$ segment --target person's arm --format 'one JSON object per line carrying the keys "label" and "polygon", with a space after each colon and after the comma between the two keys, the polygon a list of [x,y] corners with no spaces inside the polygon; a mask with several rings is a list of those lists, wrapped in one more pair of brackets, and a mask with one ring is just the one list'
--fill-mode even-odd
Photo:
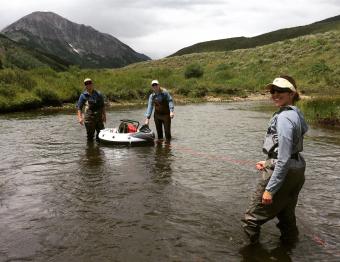
{"label": "person's arm", "polygon": [[82,111],[83,106],[85,102],[85,100],[82,94],[81,94],[77,103],[77,115],[78,121],[82,126],[84,123],[84,119]]}
{"label": "person's arm", "polygon": [[277,123],[278,141],[279,145],[278,150],[278,156],[273,173],[266,187],[263,198],[265,204],[270,204],[273,196],[281,187],[288,172],[289,166],[289,162],[291,157],[293,145],[293,132],[294,126],[292,122],[283,113],[278,116]]}
{"label": "person's arm", "polygon": [[149,97],[147,110],[145,114],[146,118],[145,120],[145,124],[147,125],[149,124],[149,120],[151,116],[153,109],[153,95],[152,93]]}
{"label": "person's arm", "polygon": [[173,118],[174,116],[174,105],[172,97],[168,92],[166,92],[167,100],[169,104],[170,113],[170,117]]}
{"label": "person's arm", "polygon": [[106,122],[106,112],[105,103],[105,99],[103,94],[99,93],[101,98],[102,115],[102,120],[105,124]]}
{"label": "person's arm", "polygon": [[77,112],[78,122],[82,125],[84,125],[84,120],[83,115],[81,110],[77,110]]}

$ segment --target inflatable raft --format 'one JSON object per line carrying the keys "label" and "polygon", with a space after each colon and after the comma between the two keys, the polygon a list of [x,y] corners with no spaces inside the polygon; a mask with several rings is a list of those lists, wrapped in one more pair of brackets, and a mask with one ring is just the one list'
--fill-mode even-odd
{"label": "inflatable raft", "polygon": [[146,125],[142,125],[141,127],[138,121],[126,119],[122,119],[120,124],[118,128],[105,128],[99,132],[99,138],[100,142],[108,144],[123,145],[149,145],[154,143],[155,135],[153,131]]}

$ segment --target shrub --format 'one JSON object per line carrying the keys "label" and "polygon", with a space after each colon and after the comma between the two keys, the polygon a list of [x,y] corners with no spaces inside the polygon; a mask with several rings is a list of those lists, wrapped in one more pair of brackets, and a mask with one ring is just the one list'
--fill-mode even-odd
{"label": "shrub", "polygon": [[4,84],[15,85],[19,87],[24,89],[29,90],[33,89],[36,85],[36,82],[32,79],[31,78],[28,72],[20,70],[6,69],[0,71],[0,83]]}
{"label": "shrub", "polygon": [[208,93],[208,89],[204,86],[198,85],[200,86],[198,86],[189,93],[191,97],[195,97],[198,98],[203,97]]}
{"label": "shrub", "polygon": [[211,88],[211,92],[217,94],[221,94],[225,93],[225,90],[226,88],[222,86],[215,86]]}
{"label": "shrub", "polygon": [[216,80],[224,81],[225,80],[232,79],[234,77],[232,73],[227,70],[223,70],[225,71],[220,71],[215,74]]}
{"label": "shrub", "polygon": [[130,89],[120,89],[115,92],[111,91],[110,93],[111,97],[109,99],[113,101],[120,100],[129,100],[136,99],[138,98],[138,94],[136,90]]}
{"label": "shrub", "polygon": [[114,91],[114,90],[111,90],[104,92],[105,97],[110,101],[115,102],[117,102],[118,101],[120,97],[118,96],[117,92]]}
{"label": "shrub", "polygon": [[331,70],[325,62],[324,60],[319,61],[321,62],[316,63],[311,66],[310,73],[313,75],[318,75],[326,73],[331,71]]}
{"label": "shrub", "polygon": [[185,78],[198,78],[202,76],[203,76],[204,71],[202,67],[198,64],[191,64],[187,66],[185,70]]}
{"label": "shrub", "polygon": [[9,98],[13,98],[16,94],[16,86],[6,84],[2,84],[1,86],[0,84],[0,94],[4,97]]}
{"label": "shrub", "polygon": [[336,119],[340,119],[340,96],[331,96],[315,97],[309,100],[301,100],[298,104],[308,119],[323,119],[327,118]]}
{"label": "shrub", "polygon": [[52,89],[47,88],[43,87],[39,87],[34,90],[36,95],[41,99],[41,103],[44,105],[48,105],[57,106],[62,104],[60,99],[57,93]]}
{"label": "shrub", "polygon": [[0,95],[0,112],[7,112],[9,107],[8,103],[8,99],[3,97]]}
{"label": "shrub", "polygon": [[229,69],[231,66],[228,64],[218,64],[217,68],[216,66],[216,71],[221,71]]}
{"label": "shrub", "polygon": [[138,89],[137,92],[139,98],[142,99],[147,99],[150,93],[150,89],[148,88],[141,88],[143,89]]}
{"label": "shrub", "polygon": [[175,91],[176,93],[180,95],[187,96],[190,92],[191,91],[189,87],[187,86],[185,86],[181,85],[177,87]]}
{"label": "shrub", "polygon": [[11,107],[11,110],[19,110],[32,109],[37,108],[41,106],[41,100],[37,97],[32,94],[23,94],[25,95],[21,95],[17,101],[15,101]]}
{"label": "shrub", "polygon": [[153,71],[153,75],[152,77],[153,79],[157,79],[162,80],[162,79],[170,77],[172,74],[172,70],[169,68],[159,68],[161,69],[157,69],[154,73]]}
{"label": "shrub", "polygon": [[40,78],[45,79],[56,79],[58,76],[57,72],[51,68],[45,67],[41,67],[39,68],[33,69],[32,72],[40,77]]}

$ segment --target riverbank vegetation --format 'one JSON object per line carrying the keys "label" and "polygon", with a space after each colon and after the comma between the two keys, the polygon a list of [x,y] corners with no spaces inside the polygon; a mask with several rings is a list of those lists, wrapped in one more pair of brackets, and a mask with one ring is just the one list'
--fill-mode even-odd
{"label": "riverbank vegetation", "polygon": [[328,96],[313,97],[313,98],[300,101],[299,106],[304,113],[306,117],[309,121],[317,122],[319,124],[330,126],[335,126],[340,127],[340,96],[332,96],[328,95]]}
{"label": "riverbank vegetation", "polygon": [[217,97],[225,100],[237,97],[246,97],[253,94],[259,94],[264,92],[263,87],[279,74],[286,74],[294,76],[297,81],[299,90],[302,94],[312,97],[312,100],[301,101],[301,105],[308,118],[318,120],[331,118],[339,120],[340,86],[340,31],[331,31],[324,33],[316,34],[283,41],[268,45],[254,48],[222,52],[199,53],[173,57],[152,61],[138,63],[119,69],[108,69],[86,70],[73,66],[69,67],[67,71],[57,71],[48,67],[39,67],[27,70],[21,69],[14,66],[8,67],[3,66],[4,60],[0,70],[0,112],[6,112],[37,108],[44,106],[59,106],[64,103],[75,103],[83,89],[82,82],[85,77],[91,77],[98,88],[110,102],[121,103],[128,101],[146,101],[147,97],[151,93],[150,83],[152,79],[158,79],[163,87],[167,88],[175,98],[186,100],[205,100],[212,97]]}

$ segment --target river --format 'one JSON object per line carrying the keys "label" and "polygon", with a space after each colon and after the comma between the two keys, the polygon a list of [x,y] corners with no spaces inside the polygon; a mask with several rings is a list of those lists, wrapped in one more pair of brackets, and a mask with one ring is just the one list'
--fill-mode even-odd
{"label": "river", "polygon": [[[256,161],[263,159],[261,145],[268,121],[272,112],[255,110],[260,102],[234,102],[236,103],[176,105],[176,115],[172,123],[173,139],[170,144],[160,143],[154,146],[142,147],[112,147],[86,142],[84,129],[77,123],[75,113],[65,111],[50,113],[42,111],[0,115],[0,233],[0,261],[340,261],[340,188],[339,184],[340,156],[340,131],[312,127],[305,138],[304,154],[307,164],[306,181],[300,195],[297,211],[300,240],[294,249],[288,250],[280,245],[278,231],[273,220],[263,226],[260,246],[255,248],[246,246],[240,224],[241,220],[259,176],[254,168]],[[120,119],[126,118],[142,120],[145,108],[122,108],[109,111],[107,127],[117,126]],[[155,130],[152,120],[151,128]]]}

